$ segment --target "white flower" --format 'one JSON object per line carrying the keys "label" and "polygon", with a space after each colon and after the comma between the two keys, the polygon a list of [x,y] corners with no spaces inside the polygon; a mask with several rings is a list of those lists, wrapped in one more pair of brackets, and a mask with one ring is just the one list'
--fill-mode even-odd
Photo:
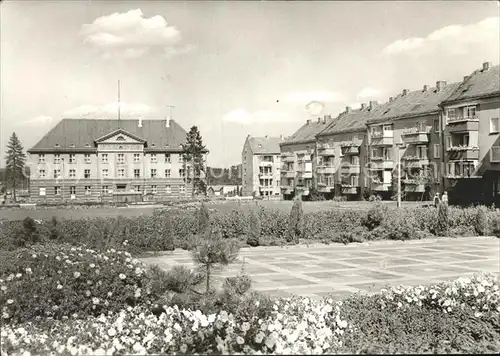
{"label": "white flower", "polygon": [[92,263],[88,266],[91,268],[94,268],[95,266],[96,265]]}
{"label": "white flower", "polygon": [[87,289],[85,293],[88,298],[91,294],[92,293],[88,290]]}
{"label": "white flower", "polygon": [[74,278],[79,278],[81,275],[81,273],[77,271],[75,272],[74,273]]}
{"label": "white flower", "polygon": [[25,269],[26,272],[30,274],[32,273],[31,267],[30,269],[29,267]]}
{"label": "white flower", "polygon": [[16,276],[16,278],[21,278],[22,276],[22,274],[21,273],[17,273]]}
{"label": "white flower", "polygon": [[107,295],[107,296],[111,297],[113,293],[112,292],[108,292]]}
{"label": "white flower", "polygon": [[97,305],[97,303],[98,305],[100,301],[99,298],[93,297],[92,300],[93,304]]}
{"label": "white flower", "polygon": [[64,287],[60,284],[58,284],[57,287],[57,289],[61,289]]}
{"label": "white flower", "polygon": [[7,287],[5,286],[1,286],[0,289],[3,291],[7,290]]}
{"label": "white flower", "polygon": [[38,256],[36,254],[32,254],[32,258],[36,258]]}
{"label": "white flower", "polygon": [[119,276],[120,279],[124,280],[126,277],[126,275],[122,273],[120,273]]}
{"label": "white flower", "polygon": [[255,337],[254,341],[259,344],[261,343],[264,337],[264,334],[261,332],[259,332]]}

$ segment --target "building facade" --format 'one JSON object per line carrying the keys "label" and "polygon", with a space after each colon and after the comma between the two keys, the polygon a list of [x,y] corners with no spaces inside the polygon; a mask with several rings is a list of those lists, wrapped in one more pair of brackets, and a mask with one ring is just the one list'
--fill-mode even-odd
{"label": "building facade", "polygon": [[[319,117],[316,121],[308,120],[303,126],[280,144],[281,153],[281,157],[283,164],[281,171],[281,182],[282,186],[281,192],[284,199],[291,199],[296,195],[308,196],[311,188],[315,186],[315,177],[314,172],[317,168],[319,156],[316,143],[316,135],[331,123],[332,119],[330,115],[326,115],[323,117]],[[322,154],[322,158],[324,153],[321,148]]]}
{"label": "building facade", "polygon": [[117,120],[63,119],[38,142],[32,149],[28,150],[31,173],[30,196],[32,201],[43,202],[84,201],[105,201],[127,202],[163,200],[191,195],[191,184],[187,184],[186,177],[190,168],[183,160],[183,153],[182,145],[185,141],[186,131],[173,120]]}
{"label": "building facade", "polygon": [[253,137],[248,135],[243,146],[242,153],[242,190],[243,196],[280,196],[280,191],[281,161],[280,149],[279,145],[283,138],[269,137]]}
{"label": "building facade", "polygon": [[485,62],[482,67],[464,78],[457,89],[441,104],[444,115],[442,116],[443,136],[445,175],[443,182],[445,189],[450,191],[450,201],[461,203],[478,200],[487,203],[500,203],[500,66],[492,66],[490,62]]}

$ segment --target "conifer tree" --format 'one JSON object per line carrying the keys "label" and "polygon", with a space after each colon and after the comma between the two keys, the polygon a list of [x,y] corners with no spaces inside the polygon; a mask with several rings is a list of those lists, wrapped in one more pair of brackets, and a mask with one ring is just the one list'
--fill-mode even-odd
{"label": "conifer tree", "polygon": [[196,191],[206,194],[206,182],[201,178],[202,172],[205,173],[205,164],[204,155],[206,151],[206,147],[203,145],[203,141],[199,130],[197,126],[192,126],[186,137],[186,142],[182,146],[184,151],[183,156],[184,166],[186,174],[186,182],[192,184],[192,195],[193,197]]}
{"label": "conifer tree", "polygon": [[20,141],[15,132],[11,136],[7,145],[6,158],[6,181],[10,183],[12,187],[14,201],[16,201],[16,190],[18,183],[24,179],[24,169],[26,161],[26,156],[24,152]]}

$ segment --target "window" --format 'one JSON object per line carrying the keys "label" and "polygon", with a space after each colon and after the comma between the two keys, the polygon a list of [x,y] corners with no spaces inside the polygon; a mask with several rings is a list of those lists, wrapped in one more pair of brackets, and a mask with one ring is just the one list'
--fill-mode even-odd
{"label": "window", "polygon": [[45,187],[41,187],[40,189],[39,187],[39,195],[41,196],[45,196],[46,194],[46,189]]}
{"label": "window", "polygon": [[85,179],[89,179],[90,177],[90,169],[85,169],[84,172],[84,177]]}
{"label": "window", "polygon": [[151,188],[151,190],[153,194],[157,194],[158,190],[157,192],[157,187],[156,185],[152,185]]}
{"label": "window", "polygon": [[183,193],[187,190],[186,189],[185,185],[180,185],[179,188],[181,193]]}
{"label": "window", "polygon": [[102,169],[102,177],[106,178],[108,177],[109,173],[108,169]]}
{"label": "window", "polygon": [[500,131],[500,118],[496,117],[498,118],[490,118],[490,133],[499,133]]}
{"label": "window", "polygon": [[60,154],[55,154],[54,157],[54,164],[59,164],[61,163],[61,159]]}
{"label": "window", "polygon": [[434,144],[434,158],[436,159],[440,158],[440,153],[441,149],[440,144]]}
{"label": "window", "polygon": [[459,138],[460,145],[462,145],[468,147],[469,147],[469,141],[470,143],[469,136],[468,134],[463,134],[465,135],[461,135]]}
{"label": "window", "polygon": [[85,186],[85,195],[90,195],[91,193],[91,186]]}
{"label": "window", "polygon": [[476,114],[476,106],[469,106],[464,108],[464,116],[465,116],[469,118],[475,118]]}
{"label": "window", "polygon": [[439,132],[440,131],[439,124],[439,120],[434,120],[433,123],[433,127],[435,132]]}
{"label": "window", "polygon": [[46,176],[46,171],[44,169],[40,169],[39,172],[39,177],[41,178],[45,178]]}
{"label": "window", "polygon": [[457,119],[456,118],[456,110],[454,109],[448,109],[447,114],[448,121],[449,120]]}
{"label": "window", "polygon": [[427,150],[426,146],[422,145],[416,147],[417,157],[420,159],[427,159]]}
{"label": "window", "polygon": [[117,156],[117,163],[122,164],[125,162],[124,155],[123,153],[119,153]]}
{"label": "window", "polygon": [[179,154],[178,161],[179,163],[183,163],[184,162],[184,158],[182,154]]}
{"label": "window", "polygon": [[61,177],[61,170],[59,169],[55,169],[54,172],[54,178],[56,178],[56,179]]}
{"label": "window", "polygon": [[491,148],[490,155],[490,161],[493,162],[500,162],[500,146],[494,146]]}
{"label": "window", "polygon": [[136,192],[140,192],[141,188],[140,190],[141,186],[139,185],[135,185],[134,188],[135,193]]}
{"label": "window", "polygon": [[107,185],[103,185],[105,186],[102,186],[101,190],[101,194],[104,195],[108,194],[109,192],[109,187]]}
{"label": "window", "polygon": [[179,169],[179,177],[180,177],[184,178],[185,176],[185,169]]}
{"label": "window", "polygon": [[372,150],[372,157],[375,158],[379,157],[379,150],[375,148],[373,149]]}
{"label": "window", "polygon": [[45,154],[40,154],[38,157],[38,163],[40,164],[44,164],[45,162]]}
{"label": "window", "polygon": [[165,154],[165,163],[171,163],[171,155],[169,154]]}
{"label": "window", "polygon": [[385,148],[384,146],[383,151],[383,156],[384,160],[392,160],[391,149],[389,148]]}
{"label": "window", "polygon": [[136,163],[140,162],[140,154],[136,153],[134,153],[134,157],[133,160],[134,158],[134,163]]}
{"label": "window", "polygon": [[451,147],[452,145],[452,140],[451,136],[447,136],[446,139],[446,147],[447,149]]}
{"label": "window", "polygon": [[76,177],[76,173],[75,169],[70,169],[69,172],[69,176],[70,178],[74,178]]}
{"label": "window", "polygon": [[134,178],[140,178],[140,169],[134,169]]}
{"label": "window", "polygon": [[359,165],[359,156],[350,156],[350,164],[353,165]]}
{"label": "window", "polygon": [[75,154],[70,154],[69,157],[69,163],[71,164],[76,163],[76,158]]}
{"label": "window", "polygon": [[108,154],[102,154],[101,157],[101,162],[104,163],[108,163]]}
{"label": "window", "polygon": [[116,139],[116,141],[125,141],[125,138],[124,137],[120,135],[120,137],[119,135]]}
{"label": "window", "polygon": [[85,163],[91,163],[90,154],[84,154],[84,159]]}
{"label": "window", "polygon": [[121,168],[119,169],[118,170],[118,177],[122,178],[125,177],[125,169]]}
{"label": "window", "polygon": [[416,126],[417,128],[417,132],[426,132],[426,124],[423,122],[418,122]]}
{"label": "window", "polygon": [[171,186],[170,185],[166,185],[166,193],[169,194],[171,193]]}
{"label": "window", "polygon": [[392,131],[392,125],[383,125],[383,131]]}
{"label": "window", "polygon": [[59,186],[55,186],[54,189],[54,194],[57,195],[61,195],[61,187]]}
{"label": "window", "polygon": [[151,169],[151,178],[156,178],[157,174],[157,170],[155,169]]}
{"label": "window", "polygon": [[447,171],[448,175],[453,176],[455,173],[455,164],[453,163],[447,163]]}
{"label": "window", "polygon": [[70,195],[76,195],[76,186],[70,186]]}
{"label": "window", "polygon": [[155,153],[152,153],[151,156],[151,161],[152,163],[156,163],[157,161],[157,157]]}
{"label": "window", "polygon": [[169,169],[165,169],[165,178],[169,178],[171,175],[171,170]]}
{"label": "window", "polygon": [[359,176],[355,175],[352,175],[350,178],[350,184],[353,186],[359,186]]}

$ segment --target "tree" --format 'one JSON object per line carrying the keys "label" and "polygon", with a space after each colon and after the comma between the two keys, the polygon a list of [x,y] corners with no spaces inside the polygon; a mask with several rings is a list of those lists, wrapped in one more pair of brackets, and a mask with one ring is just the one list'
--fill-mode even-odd
{"label": "tree", "polygon": [[261,227],[261,223],[259,215],[257,209],[250,209],[249,219],[249,223],[247,227],[248,231],[247,232],[247,244],[253,247],[259,246],[260,244]]}
{"label": "tree", "polygon": [[20,141],[15,132],[14,132],[10,138],[7,145],[6,160],[6,170],[7,180],[12,184],[13,194],[14,201],[16,201],[16,191],[17,183],[24,178],[23,175],[25,171],[24,170],[26,160],[26,156],[24,152]]}
{"label": "tree", "polygon": [[294,200],[291,212],[289,217],[288,232],[286,240],[289,242],[299,243],[299,239],[304,237],[304,221],[302,205],[302,200],[300,195],[297,195]]}
{"label": "tree", "polygon": [[185,170],[187,174],[187,183],[192,183],[192,196],[194,196],[196,190],[205,194],[206,194],[206,185],[201,177],[201,173],[205,171],[204,153],[206,152],[206,148],[203,144],[202,138],[197,126],[192,126],[186,137],[186,143],[182,145],[184,153],[183,156]]}

